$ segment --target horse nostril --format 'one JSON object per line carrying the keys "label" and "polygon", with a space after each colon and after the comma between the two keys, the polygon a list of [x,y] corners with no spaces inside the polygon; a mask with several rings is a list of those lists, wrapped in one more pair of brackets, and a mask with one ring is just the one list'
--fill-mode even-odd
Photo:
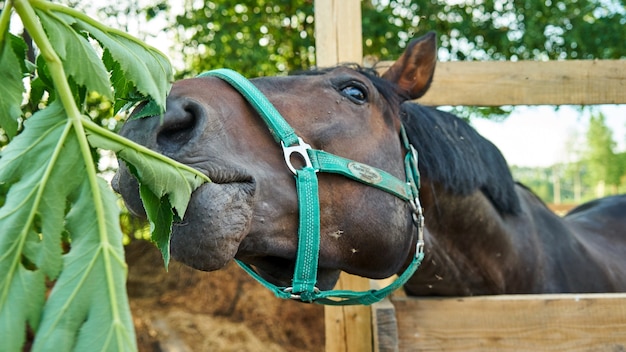
{"label": "horse nostril", "polygon": [[190,140],[193,136],[198,122],[203,110],[200,104],[192,101],[186,101],[182,102],[174,102],[168,105],[167,109],[163,117],[163,121],[157,135],[157,144],[166,151],[175,151]]}

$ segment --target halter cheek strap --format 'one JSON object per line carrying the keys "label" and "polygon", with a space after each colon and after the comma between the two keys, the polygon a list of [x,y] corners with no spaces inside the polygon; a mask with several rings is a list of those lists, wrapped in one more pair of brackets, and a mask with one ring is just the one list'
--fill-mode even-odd
{"label": "halter cheek strap", "polygon": [[[222,79],[236,89],[252,106],[259,114],[269,128],[274,139],[281,144],[287,166],[295,174],[297,188],[299,211],[298,249],[292,283],[291,287],[279,287],[262,278],[252,267],[238,260],[237,263],[248,273],[263,285],[272,291],[277,297],[331,305],[371,304],[379,301],[406,283],[419,266],[424,256],[423,249],[424,244],[423,235],[424,220],[418,195],[419,175],[417,164],[417,152],[410,144],[403,127],[401,131],[401,138],[407,153],[405,157],[405,166],[406,180],[402,181],[383,170],[312,148],[302,140],[266,97],[251,83],[237,72],[227,69],[219,69],[203,73],[197,77],[213,76]],[[335,173],[385,191],[409,203],[413,213],[413,221],[417,228],[417,234],[415,256],[409,266],[393,283],[379,290],[371,290],[358,292],[347,290],[336,290],[322,291],[316,288],[320,241],[320,218],[317,172]],[[303,167],[296,169],[291,162],[292,154],[297,154],[306,162]]]}

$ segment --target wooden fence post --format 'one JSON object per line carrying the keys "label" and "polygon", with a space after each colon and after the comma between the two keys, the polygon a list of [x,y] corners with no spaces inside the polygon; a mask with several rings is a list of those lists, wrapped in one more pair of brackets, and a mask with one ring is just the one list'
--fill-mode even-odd
{"label": "wooden fence post", "polygon": [[[342,63],[361,63],[362,59],[361,0],[315,0],[315,9],[316,63],[318,67],[327,67]],[[330,307],[326,306],[325,313],[326,351],[334,352],[363,351],[368,352],[372,351],[371,307],[362,306]],[[342,274],[336,288],[339,289],[361,291],[370,289],[370,284],[368,279]]]}

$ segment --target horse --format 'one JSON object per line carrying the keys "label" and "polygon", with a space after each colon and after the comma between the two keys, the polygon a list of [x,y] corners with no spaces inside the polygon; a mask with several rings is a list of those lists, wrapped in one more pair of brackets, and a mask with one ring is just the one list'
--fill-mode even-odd
{"label": "horse", "polygon": [[[432,82],[436,61],[436,36],[430,33],[412,41],[396,62],[383,74],[353,64],[312,70],[286,76],[263,77],[250,80],[309,146],[385,172],[401,180],[406,177],[405,156],[412,147],[417,153],[419,176],[419,211],[423,210],[423,259],[418,270],[402,284],[408,296],[463,296],[501,294],[626,292],[626,195],[607,197],[579,206],[563,217],[556,216],[530,189],[514,180],[504,157],[497,148],[459,117],[415,102],[425,94]],[[213,182],[202,185],[193,193],[185,217],[172,226],[171,257],[189,266],[204,271],[218,270],[234,258],[246,264],[261,278],[283,288],[293,284],[298,248],[299,205],[294,174],[286,165],[283,153],[257,111],[234,87],[219,77],[204,76],[176,81],[168,96],[164,114],[125,122],[120,134],[206,174]],[[341,271],[378,280],[405,271],[421,249],[416,234],[415,207],[405,200],[380,189],[337,173],[316,173],[319,185],[319,247],[314,288],[327,291],[334,287]],[[145,216],[135,180],[122,163],[114,181],[114,189],[121,194],[131,212]],[[409,146],[401,140],[405,133]]]}

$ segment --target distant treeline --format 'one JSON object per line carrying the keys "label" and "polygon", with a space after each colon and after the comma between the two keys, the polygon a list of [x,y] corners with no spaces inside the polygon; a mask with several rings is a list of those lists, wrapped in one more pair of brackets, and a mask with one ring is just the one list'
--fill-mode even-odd
{"label": "distant treeline", "polygon": [[[626,172],[623,172],[617,183],[604,180],[595,180],[592,175],[596,174],[592,168],[592,163],[582,160],[574,163],[562,163],[547,167],[526,167],[512,166],[511,170],[514,178],[518,181],[529,187],[544,201],[551,204],[578,204],[596,198],[615,194],[626,193]],[[626,152],[615,154],[621,170],[626,170]]]}

